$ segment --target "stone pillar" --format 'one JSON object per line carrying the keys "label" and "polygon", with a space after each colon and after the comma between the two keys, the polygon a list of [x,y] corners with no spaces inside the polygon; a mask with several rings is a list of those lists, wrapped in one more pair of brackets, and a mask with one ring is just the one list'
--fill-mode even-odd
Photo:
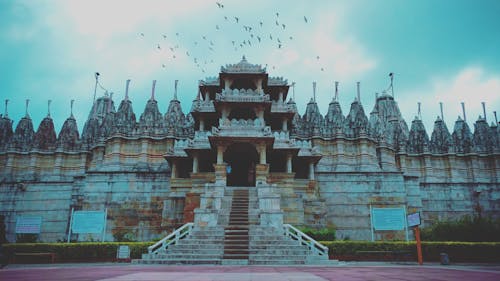
{"label": "stone pillar", "polygon": [[282,131],[286,132],[287,130],[288,132],[287,123],[287,119],[285,118],[283,118],[282,123]]}
{"label": "stone pillar", "polygon": [[288,173],[292,173],[292,156],[290,152],[288,152],[286,156],[286,172]]}
{"label": "stone pillar", "polygon": [[173,161],[172,159],[171,168],[171,179],[175,179],[177,176],[177,164],[174,159]]}
{"label": "stone pillar", "polygon": [[262,87],[262,79],[258,79],[256,82],[257,93],[258,91],[259,93],[263,90]]}
{"label": "stone pillar", "polygon": [[260,160],[259,164],[266,164],[267,161],[266,156],[266,145],[264,144],[259,146],[259,154]]}
{"label": "stone pillar", "polygon": [[199,131],[202,131],[206,130],[204,128],[204,120],[201,116],[200,118],[199,123]]}
{"label": "stone pillar", "polygon": [[218,145],[217,148],[217,163],[218,165],[223,164],[223,160],[224,146],[220,145]]}
{"label": "stone pillar", "polygon": [[196,152],[194,153],[193,154],[193,160],[192,173],[197,173],[199,172],[198,169],[199,160],[198,153]]}
{"label": "stone pillar", "polygon": [[315,163],[311,162],[309,164],[309,180],[315,180],[314,169],[314,164]]}

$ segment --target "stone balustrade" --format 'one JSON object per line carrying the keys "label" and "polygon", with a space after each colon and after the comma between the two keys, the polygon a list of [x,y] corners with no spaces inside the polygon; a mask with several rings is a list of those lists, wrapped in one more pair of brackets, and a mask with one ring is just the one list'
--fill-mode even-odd
{"label": "stone balustrade", "polygon": [[220,93],[216,93],[216,101],[223,102],[270,102],[270,97],[261,90],[260,91],[251,89],[234,89],[232,90],[224,90]]}
{"label": "stone balustrade", "polygon": [[295,108],[293,105],[285,103],[286,102],[280,101],[273,101],[271,107],[271,112],[274,113],[292,113],[296,112]]}

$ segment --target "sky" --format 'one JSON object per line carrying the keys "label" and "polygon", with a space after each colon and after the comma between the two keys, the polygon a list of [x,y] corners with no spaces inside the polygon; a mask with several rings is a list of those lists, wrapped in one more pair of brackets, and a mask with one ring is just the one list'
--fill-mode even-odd
{"label": "sky", "polygon": [[187,115],[198,92],[198,80],[219,75],[221,65],[238,63],[244,54],[250,63],[259,64],[266,68],[270,76],[284,77],[290,83],[295,82],[295,98],[300,114],[304,114],[306,103],[313,97],[312,83],[317,82],[316,98],[321,112],[324,116],[334,93],[334,83],[338,80],[340,102],[344,115],[348,114],[350,106],[356,95],[356,82],[361,82],[361,100],[367,115],[372,111],[376,94],[387,90],[390,83],[388,73],[394,73],[394,95],[409,126],[417,113],[417,103],[421,102],[422,119],[430,136],[435,120],[440,113],[439,102],[443,103],[444,120],[451,131],[458,116],[462,116],[461,102],[465,103],[467,121],[472,128],[479,115],[483,115],[481,102],[486,102],[487,123],[494,121],[493,112],[500,109],[500,0],[427,0],[273,1],[269,0],[237,1],[222,0],[218,1],[185,0],[181,1],[43,0],[16,1],[0,0],[0,100],[9,99],[8,114],[15,126],[25,114],[25,100],[30,99],[28,111],[36,130],[48,111],[47,100],[52,100],[50,111],[58,134],[64,121],[70,114],[70,100],[75,99],[73,113],[81,131],[90,111],[94,96],[95,72],[100,72],[97,95],[102,96],[105,90],[112,92],[116,107],[124,97],[126,80],[131,79],[129,95],[138,119],[151,95],[152,81],[157,79],[155,96],[161,112],[165,113],[174,92],[174,81],[179,79],[178,96],[183,110]]}

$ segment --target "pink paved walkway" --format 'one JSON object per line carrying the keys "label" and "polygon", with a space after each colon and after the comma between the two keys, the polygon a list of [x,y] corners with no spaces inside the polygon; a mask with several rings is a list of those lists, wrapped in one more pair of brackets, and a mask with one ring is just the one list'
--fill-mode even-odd
{"label": "pink paved walkway", "polygon": [[420,281],[435,280],[478,280],[482,281],[495,280],[500,280],[500,272],[499,267],[484,267],[456,266],[450,267],[428,266],[419,267],[415,266],[345,266],[311,267],[307,266],[299,267],[277,267],[271,266],[267,267],[251,266],[148,266],[126,265],[47,265],[39,267],[31,265],[21,266],[17,265],[8,267],[0,270],[0,280],[70,280],[74,281],[87,280],[125,281],[132,280],[160,280],[193,281],[225,280],[247,281],[254,280],[263,281],[267,280],[278,281],[292,280],[297,281],[343,280],[347,281],[356,280],[380,280],[384,281],[397,280],[416,280]]}

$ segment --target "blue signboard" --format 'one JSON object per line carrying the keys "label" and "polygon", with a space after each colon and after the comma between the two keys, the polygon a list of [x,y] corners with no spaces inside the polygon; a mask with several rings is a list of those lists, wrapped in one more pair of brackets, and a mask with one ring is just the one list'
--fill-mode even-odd
{"label": "blue signboard", "polygon": [[76,211],[73,213],[72,228],[72,233],[80,234],[85,233],[102,233],[104,228],[105,220],[105,212],[99,211]]}
{"label": "blue signboard", "polygon": [[407,215],[408,226],[411,227],[420,225],[421,223],[420,213],[418,212],[415,213]]}
{"label": "blue signboard", "polygon": [[15,233],[22,234],[39,234],[41,230],[42,217],[40,216],[17,216],[16,220],[16,224]]}
{"label": "blue signboard", "polygon": [[372,216],[373,228],[376,230],[405,230],[405,208],[372,208]]}

